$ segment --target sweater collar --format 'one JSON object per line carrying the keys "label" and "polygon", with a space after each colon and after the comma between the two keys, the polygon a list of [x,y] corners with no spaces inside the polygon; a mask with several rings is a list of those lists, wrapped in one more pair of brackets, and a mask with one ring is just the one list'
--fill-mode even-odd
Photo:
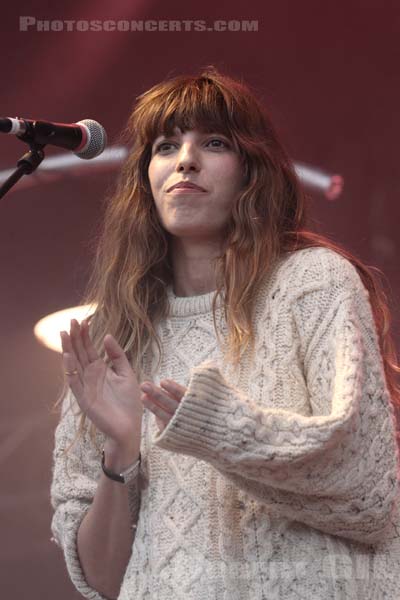
{"label": "sweater collar", "polygon": [[[169,304],[169,316],[174,316],[185,317],[206,314],[212,311],[212,303],[216,290],[204,294],[193,296],[184,297],[176,296],[173,291],[172,284],[166,287]],[[218,296],[216,306],[218,309],[222,304],[222,300],[220,296]]]}

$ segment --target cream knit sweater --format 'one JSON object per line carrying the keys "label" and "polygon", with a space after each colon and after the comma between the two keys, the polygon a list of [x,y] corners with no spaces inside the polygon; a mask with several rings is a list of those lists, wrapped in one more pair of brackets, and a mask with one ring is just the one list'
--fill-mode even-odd
{"label": "cream knit sweater", "polygon": [[[211,305],[214,292],[194,297],[176,297],[169,287],[170,316],[158,327],[164,355],[157,373],[154,347],[145,371],[156,384],[168,377],[189,388],[165,430],[159,435],[154,415],[145,409],[141,444],[142,462],[140,478],[131,488],[132,521],[138,520],[132,552],[118,600],[345,600],[394,600],[400,598],[400,529],[397,509],[399,457],[395,439],[394,416],[383,373],[383,367],[368,295],[354,267],[345,259],[327,248],[311,248],[283,255],[256,298],[253,322],[256,334],[256,350],[253,363],[246,354],[238,370],[225,366],[214,330]],[[75,434],[76,420],[70,410],[61,420],[56,433],[52,502],[55,510],[52,526],[54,538],[63,549],[70,577],[83,596],[95,600],[104,598],[86,584],[76,549],[77,530],[92,501],[100,471],[100,453],[85,439],[65,457],[63,451]],[[226,333],[220,300],[217,315]]]}

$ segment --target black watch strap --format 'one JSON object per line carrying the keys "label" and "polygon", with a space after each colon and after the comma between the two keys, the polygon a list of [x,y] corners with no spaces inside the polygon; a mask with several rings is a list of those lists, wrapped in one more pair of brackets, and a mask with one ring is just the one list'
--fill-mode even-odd
{"label": "black watch strap", "polygon": [[103,448],[101,464],[103,472],[106,476],[112,480],[123,484],[127,483],[127,479],[130,479],[129,475],[133,475],[136,470],[140,465],[141,460],[141,456],[139,453],[139,458],[137,462],[126,470],[119,474],[111,471],[105,466],[105,453]]}

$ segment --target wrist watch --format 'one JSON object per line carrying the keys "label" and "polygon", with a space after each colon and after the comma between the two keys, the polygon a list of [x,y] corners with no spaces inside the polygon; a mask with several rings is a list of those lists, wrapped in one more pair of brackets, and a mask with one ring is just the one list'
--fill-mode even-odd
{"label": "wrist watch", "polygon": [[103,448],[102,455],[102,459],[101,464],[103,473],[109,478],[114,481],[124,484],[128,484],[136,479],[138,475],[140,467],[141,461],[141,453],[139,453],[139,457],[137,461],[131,465],[125,470],[118,474],[111,471],[105,466],[105,453]]}

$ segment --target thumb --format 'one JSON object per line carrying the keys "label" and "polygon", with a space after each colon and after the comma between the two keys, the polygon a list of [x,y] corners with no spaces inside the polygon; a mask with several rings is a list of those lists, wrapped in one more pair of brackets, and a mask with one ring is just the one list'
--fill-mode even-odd
{"label": "thumb", "polygon": [[112,363],[113,367],[117,375],[127,375],[132,373],[132,369],[130,364],[123,350],[115,338],[111,334],[107,334],[104,339],[104,347],[108,357]]}

